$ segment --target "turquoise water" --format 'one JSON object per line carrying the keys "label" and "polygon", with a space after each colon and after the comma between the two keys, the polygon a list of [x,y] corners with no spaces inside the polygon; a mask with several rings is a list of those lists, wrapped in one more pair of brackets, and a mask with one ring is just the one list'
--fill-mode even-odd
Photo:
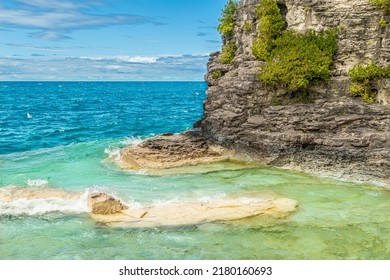
{"label": "turquoise water", "polygon": [[9,204],[0,202],[0,259],[390,259],[390,192],[370,185],[361,185],[249,164],[228,162],[188,169],[178,174],[155,176],[119,170],[108,158],[116,155],[119,148],[138,142],[142,139],[163,132],[178,132],[186,129],[202,115],[202,102],[205,97],[205,83],[0,83],[0,189],[9,186],[54,188],[72,192],[83,192],[96,189],[112,192],[128,203],[147,206],[174,201],[240,197],[249,197],[260,192],[269,193],[298,200],[299,207],[293,215],[282,219],[262,217],[253,218],[234,223],[213,223],[191,226],[138,229],[132,228],[116,229],[94,222],[80,205],[61,205],[49,200]]}

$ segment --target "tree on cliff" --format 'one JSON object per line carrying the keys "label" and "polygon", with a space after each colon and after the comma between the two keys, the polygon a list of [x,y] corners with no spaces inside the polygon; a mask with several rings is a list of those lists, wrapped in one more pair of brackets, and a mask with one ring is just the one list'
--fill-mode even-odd
{"label": "tree on cliff", "polygon": [[222,36],[226,36],[227,37],[232,35],[236,24],[236,22],[234,18],[234,14],[237,9],[237,2],[232,0],[229,0],[225,6],[223,12],[222,10],[222,15],[220,19],[219,20],[220,23],[218,27],[218,31],[220,32]]}

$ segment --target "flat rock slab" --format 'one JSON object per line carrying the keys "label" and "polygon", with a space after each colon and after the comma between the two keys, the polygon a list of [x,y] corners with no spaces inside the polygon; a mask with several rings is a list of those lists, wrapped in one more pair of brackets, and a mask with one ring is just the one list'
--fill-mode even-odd
{"label": "flat rock slab", "polygon": [[[244,195],[233,199],[228,198],[214,199],[203,201],[191,201],[171,202],[153,205],[141,208],[133,208],[113,196],[103,192],[97,192],[91,193],[87,196],[81,193],[70,193],[60,190],[45,188],[26,188],[10,186],[11,187],[0,188],[0,206],[17,201],[25,202],[34,200],[40,203],[45,199],[61,199],[62,206],[67,204],[71,206],[77,201],[81,199],[85,206],[85,212],[89,209],[90,217],[96,221],[113,227],[130,228],[168,227],[177,226],[199,225],[207,223],[242,221],[249,218],[260,216],[270,216],[280,218],[286,217],[294,212],[297,207],[297,202],[291,199],[278,197],[274,194],[264,193],[260,193],[252,194],[248,197]],[[69,209],[69,207],[63,207],[60,209]],[[24,210],[23,215],[28,214]],[[54,209],[57,212],[62,210]]]}
{"label": "flat rock slab", "polygon": [[202,137],[196,132],[192,131],[188,131],[180,134],[163,134],[147,140],[138,145],[125,148],[120,151],[120,159],[117,163],[122,169],[143,170],[157,170],[173,168],[228,160],[230,156],[228,151],[218,146],[211,145]]}
{"label": "flat rock slab", "polygon": [[78,193],[71,193],[56,189],[48,188],[25,188],[14,186],[7,186],[9,187],[0,188],[0,202],[6,203],[17,200],[25,200],[48,199],[55,199],[72,200],[76,200],[80,198],[82,194]]}
{"label": "flat rock slab", "polygon": [[99,215],[91,214],[92,218],[109,226],[124,228],[139,228],[164,227],[198,225],[215,222],[232,222],[263,215],[281,218],[285,217],[291,214],[296,210],[297,202],[291,199],[285,198],[263,198],[260,196],[248,203],[243,200],[237,199],[233,200],[225,199],[209,202],[179,202],[153,206],[140,209],[128,209],[113,215]]}

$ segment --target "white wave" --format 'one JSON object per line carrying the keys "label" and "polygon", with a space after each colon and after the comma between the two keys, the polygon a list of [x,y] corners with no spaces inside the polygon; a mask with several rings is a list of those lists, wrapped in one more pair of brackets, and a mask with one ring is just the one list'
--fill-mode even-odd
{"label": "white wave", "polygon": [[110,146],[104,150],[104,153],[107,154],[109,159],[115,161],[119,161],[121,158],[121,152],[120,154],[121,149],[120,146],[121,147],[126,146],[134,146],[139,144],[143,142],[143,139],[140,137],[127,137],[119,143],[119,148],[118,146]]}
{"label": "white wave", "polygon": [[143,142],[143,139],[142,138],[138,136],[139,137],[128,137],[124,139],[124,140],[120,142],[121,145],[128,146],[133,146],[138,145]]}
{"label": "white wave", "polygon": [[32,180],[34,179],[28,179],[27,181],[27,185],[30,187],[41,187],[47,185],[48,185],[48,181],[46,180],[38,179]]}
{"label": "white wave", "polygon": [[108,155],[108,158],[115,161],[119,161],[121,158],[121,152],[120,154],[121,149],[120,148],[116,148],[110,147],[111,148],[106,148],[104,151],[104,153]]}
{"label": "white wave", "polygon": [[85,213],[89,212],[88,204],[87,203],[87,199],[89,192],[87,191],[77,199],[48,198],[34,199],[20,199],[14,200],[7,202],[0,202],[0,215],[27,215],[31,216],[38,215],[55,212],[68,213]]}

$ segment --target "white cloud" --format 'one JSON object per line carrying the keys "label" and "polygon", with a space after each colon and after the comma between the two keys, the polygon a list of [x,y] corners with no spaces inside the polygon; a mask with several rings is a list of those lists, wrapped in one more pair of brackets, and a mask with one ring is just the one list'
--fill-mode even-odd
{"label": "white cloud", "polygon": [[157,25],[164,24],[149,17],[127,14],[107,14],[103,15],[86,12],[85,5],[81,5],[76,2],[68,1],[46,0],[16,0],[26,5],[16,8],[8,8],[0,4],[0,25],[8,27],[24,28],[29,29],[36,30],[36,32],[29,33],[31,37],[49,40],[54,40],[69,39],[68,34],[76,30],[81,30],[119,25],[133,25],[150,23]]}
{"label": "white cloud", "polygon": [[154,63],[157,61],[158,57],[149,57],[133,56],[135,57],[129,56],[84,56],[79,58],[83,59],[97,61],[104,61],[108,62],[113,61],[123,62],[134,63]]}
{"label": "white cloud", "polygon": [[66,39],[72,39],[70,36],[64,35],[57,32],[51,31],[44,31],[40,32],[37,32],[29,33],[30,37],[35,38],[43,39],[52,41],[56,41]]}
{"label": "white cloud", "polygon": [[125,62],[136,63],[154,63],[156,62],[158,58],[156,57],[144,57],[137,56],[133,57],[117,57],[121,60]]}
{"label": "white cloud", "polygon": [[80,7],[84,7],[86,5],[81,5],[80,3],[64,0],[14,0],[17,2],[22,3],[29,6],[36,7],[42,7],[58,9],[72,9]]}
{"label": "white cloud", "polygon": [[28,44],[20,44],[4,43],[0,43],[1,44],[6,46],[19,48],[33,50],[37,51],[54,52],[62,52],[66,50],[59,47],[46,46],[40,47],[42,46],[36,46]]}
{"label": "white cloud", "polygon": [[122,80],[126,81],[149,80],[203,80],[203,76],[206,71],[206,65],[208,60],[208,56],[200,55],[180,55],[182,56],[156,57],[132,57],[124,56],[110,57],[102,56],[80,57],[65,57],[61,58],[45,57],[38,59],[23,59],[10,57],[6,58],[0,58],[0,81],[12,80],[16,81],[25,80]]}

